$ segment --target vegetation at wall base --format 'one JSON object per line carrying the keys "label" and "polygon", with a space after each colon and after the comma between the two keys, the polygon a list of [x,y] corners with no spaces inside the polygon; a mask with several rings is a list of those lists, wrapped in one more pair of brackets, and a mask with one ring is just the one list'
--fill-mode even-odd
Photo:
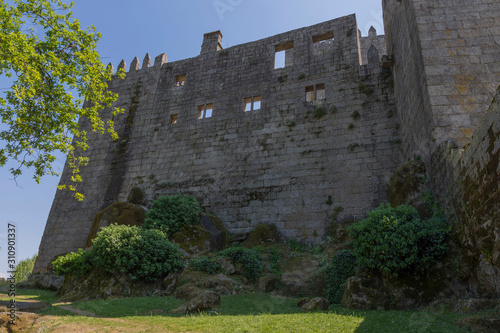
{"label": "vegetation at wall base", "polygon": [[153,281],[173,271],[177,271],[184,266],[179,248],[168,240],[165,234],[161,230],[147,229],[122,225],[112,225],[102,229],[95,238],[91,249],[85,250],[79,250],[57,258],[52,264],[57,275],[72,275],[76,277],[82,277],[94,267],[100,268],[107,272],[114,273],[126,273],[133,280]]}
{"label": "vegetation at wall base", "polygon": [[228,258],[233,261],[234,264],[241,264],[243,269],[243,274],[249,281],[254,282],[258,279],[261,274],[263,270],[263,260],[262,255],[258,252],[254,250],[243,247],[231,247],[224,250],[219,253],[220,256]]}
{"label": "vegetation at wall base", "polygon": [[328,265],[327,269],[328,275],[328,285],[326,293],[326,298],[333,304],[339,304],[342,296],[347,278],[354,275],[357,265],[356,257],[348,250],[341,250],[333,257],[332,262]]}
{"label": "vegetation at wall base", "polygon": [[221,268],[219,264],[212,258],[206,257],[202,257],[198,258],[194,258],[189,261],[189,266],[195,270],[209,274],[215,274],[220,272]]}
{"label": "vegetation at wall base", "polygon": [[15,270],[16,282],[22,282],[28,279],[28,278],[31,274],[37,257],[37,255],[34,255],[33,257],[25,259],[19,262],[16,266]]}
{"label": "vegetation at wall base", "polygon": [[148,229],[157,229],[163,231],[169,236],[176,232],[181,230],[184,225],[196,224],[199,220],[202,209],[197,201],[191,196],[174,195],[172,196],[163,196],[154,201],[151,207],[146,214],[146,216],[143,228]]}
{"label": "vegetation at wall base", "polygon": [[357,257],[358,265],[382,271],[396,276],[403,271],[408,272],[413,270],[423,274],[433,263],[447,252],[448,248],[445,240],[450,231],[445,219],[437,214],[427,220],[422,220],[414,207],[403,205],[394,208],[387,204],[381,204],[381,206],[367,213],[367,218],[349,226],[353,248],[352,252]]}

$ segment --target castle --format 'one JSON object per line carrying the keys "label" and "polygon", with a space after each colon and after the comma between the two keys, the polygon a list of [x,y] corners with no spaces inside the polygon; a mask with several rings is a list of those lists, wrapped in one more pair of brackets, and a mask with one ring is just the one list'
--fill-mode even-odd
{"label": "castle", "polygon": [[[148,54],[140,64],[138,57],[131,62],[125,79],[115,78],[109,84],[110,89],[120,95],[115,105],[126,111],[114,120],[120,139],[115,142],[102,134],[89,137],[90,163],[80,171],[84,180],[79,189],[86,197],[83,202],[75,202],[69,192],[57,191],[41,243],[35,271],[44,273],[55,256],[84,247],[96,213],[116,202],[126,202],[134,189],[140,189],[148,202],[164,194],[187,194],[195,196],[207,211],[213,211],[232,233],[246,233],[260,223],[274,223],[285,237],[317,242],[324,238],[327,226],[334,219],[362,219],[366,211],[387,200],[387,183],[397,167],[418,154],[425,163],[433,192],[454,215],[462,229],[458,235],[472,273],[471,282],[478,293],[500,294],[500,254],[499,153],[500,122],[498,100],[491,104],[500,80],[500,3],[492,1],[383,0],[386,37],[371,29],[367,37],[362,37],[357,27],[355,15],[351,15],[253,42],[222,49],[220,31],[205,34],[198,57],[169,63],[165,54],[156,57],[153,64]],[[65,168],[61,182],[67,181],[69,169]],[[128,70],[123,60],[118,67]]]}

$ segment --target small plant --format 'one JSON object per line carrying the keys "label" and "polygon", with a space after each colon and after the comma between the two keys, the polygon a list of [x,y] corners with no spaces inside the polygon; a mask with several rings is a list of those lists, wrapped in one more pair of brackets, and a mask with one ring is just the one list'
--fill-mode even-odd
{"label": "small plant", "polygon": [[292,120],[287,120],[286,119],[285,124],[290,130],[294,127],[296,126],[296,122]]}
{"label": "small plant", "polygon": [[376,209],[367,213],[367,218],[350,226],[350,234],[353,241],[353,254],[357,257],[359,265],[386,272],[395,276],[404,271],[415,270],[419,272],[424,272],[439,258],[447,252],[447,245],[445,239],[450,231],[443,217],[436,214],[428,220],[421,220],[415,208],[404,205],[394,208],[387,204],[382,204]]}
{"label": "small plant", "polygon": [[317,107],[314,113],[314,118],[319,119],[326,115],[326,112],[324,108],[322,107]]}
{"label": "small plant", "polygon": [[298,80],[301,80],[305,78],[306,76],[306,74],[304,73],[300,73],[298,77]]}
{"label": "small plant", "polygon": [[351,113],[351,117],[355,120],[358,120],[360,118],[360,114],[358,110],[356,110]]}
{"label": "small plant", "polygon": [[146,214],[145,222],[143,226],[144,229],[157,229],[165,232],[168,236],[182,229],[184,225],[194,224],[199,221],[202,210],[198,202],[193,197],[187,196],[175,195],[173,196],[163,196],[154,201],[151,207]]}
{"label": "small plant", "polygon": [[360,82],[358,85],[359,91],[367,95],[372,95],[374,93],[374,89],[375,88],[366,86],[364,82]]}
{"label": "small plant", "polygon": [[338,108],[335,106],[331,106],[330,108],[330,112],[333,113],[334,113],[338,112]]}
{"label": "small plant", "polygon": [[333,203],[332,196],[328,196],[328,199],[325,203],[328,205],[332,205]]}
{"label": "small plant", "polygon": [[357,267],[356,258],[350,251],[346,250],[342,250],[335,255],[332,260],[331,264],[327,266],[328,278],[326,296],[329,301],[334,304],[339,304],[344,290],[345,284],[348,278],[354,274]]}
{"label": "small plant", "polygon": [[356,126],[352,123],[351,122],[348,126],[349,131],[350,130],[353,130],[355,127]]}
{"label": "small plant", "polygon": [[220,252],[219,255],[230,259],[236,264],[237,263],[241,264],[243,268],[243,274],[250,282],[255,282],[261,274],[263,270],[263,260],[261,254],[254,250],[242,247],[231,247]]}
{"label": "small plant", "polygon": [[189,262],[189,266],[195,270],[203,272],[209,274],[215,274],[221,271],[220,265],[214,260],[214,259],[206,257],[203,257],[199,258],[195,258],[190,260]]}
{"label": "small plant", "polygon": [[400,144],[402,141],[403,140],[399,137],[395,137],[391,139],[390,138],[390,143],[396,144]]}

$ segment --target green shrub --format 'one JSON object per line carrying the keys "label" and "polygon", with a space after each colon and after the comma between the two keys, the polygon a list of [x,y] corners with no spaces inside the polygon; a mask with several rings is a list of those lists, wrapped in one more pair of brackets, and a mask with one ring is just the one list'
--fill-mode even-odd
{"label": "green shrub", "polygon": [[327,299],[332,303],[336,304],[340,303],[344,289],[347,278],[353,275],[357,267],[356,258],[350,251],[346,250],[342,250],[335,255],[332,260],[330,264],[327,268],[328,275],[327,292]]}
{"label": "green shrub", "polygon": [[121,225],[112,225],[102,229],[96,236],[92,250],[93,254],[93,262],[108,272],[115,272],[126,273],[133,279],[142,279],[148,281],[153,281],[173,271],[180,269],[183,265],[181,258],[181,253],[177,246],[170,242],[162,231],[146,229]]}
{"label": "green shrub", "polygon": [[437,215],[426,221],[421,220],[417,212],[413,207],[404,205],[394,208],[387,204],[382,204],[376,209],[367,213],[367,218],[350,226],[350,234],[353,241],[353,253],[357,258],[359,265],[396,275],[401,272],[414,269],[420,272],[424,272],[440,257],[447,252],[447,245],[445,239],[449,232],[445,219]]}
{"label": "green shrub", "polygon": [[242,247],[232,247],[220,252],[220,256],[228,258],[232,260],[234,264],[238,263],[242,265],[243,271],[243,275],[247,278],[252,282],[255,282],[263,271],[263,259],[260,253],[254,250]]}
{"label": "green shrub", "polygon": [[63,256],[59,256],[56,260],[52,262],[52,266],[54,270],[57,275],[65,276],[70,275],[76,277],[80,277],[88,273],[93,267],[91,258],[92,256],[91,250],[78,249],[76,252],[71,252]]}
{"label": "green shrub", "polygon": [[154,201],[151,207],[146,214],[146,216],[143,228],[148,229],[158,229],[164,232],[169,236],[174,233],[182,229],[183,226],[187,224],[195,224],[199,221],[202,210],[198,202],[193,197],[187,196],[175,195],[173,196],[163,196]]}
{"label": "green shrub", "polygon": [[214,260],[214,259],[206,257],[203,257],[199,258],[195,258],[190,260],[189,262],[189,266],[198,271],[204,272],[208,274],[215,274],[221,271],[220,265]]}

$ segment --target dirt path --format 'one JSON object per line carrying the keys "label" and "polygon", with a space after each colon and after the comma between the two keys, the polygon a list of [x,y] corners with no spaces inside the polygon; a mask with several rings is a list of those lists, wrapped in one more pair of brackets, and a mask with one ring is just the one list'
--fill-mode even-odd
{"label": "dirt path", "polygon": [[88,311],[79,309],[69,304],[62,304],[60,305],[52,305],[57,307],[71,312],[78,315],[90,317],[103,318],[99,316],[98,317],[95,313]]}

